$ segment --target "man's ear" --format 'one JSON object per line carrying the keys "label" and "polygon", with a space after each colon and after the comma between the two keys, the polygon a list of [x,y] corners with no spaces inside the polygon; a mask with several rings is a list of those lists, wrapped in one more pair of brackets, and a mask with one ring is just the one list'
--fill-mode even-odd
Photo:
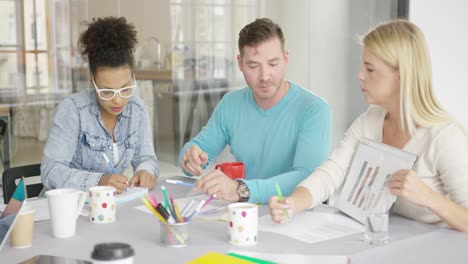
{"label": "man's ear", "polygon": [[238,54],[237,57],[237,61],[239,69],[242,73],[243,70],[242,63],[242,58],[241,54]]}
{"label": "man's ear", "polygon": [[289,56],[289,51],[288,50],[284,50],[284,56],[285,64],[287,65],[288,64]]}

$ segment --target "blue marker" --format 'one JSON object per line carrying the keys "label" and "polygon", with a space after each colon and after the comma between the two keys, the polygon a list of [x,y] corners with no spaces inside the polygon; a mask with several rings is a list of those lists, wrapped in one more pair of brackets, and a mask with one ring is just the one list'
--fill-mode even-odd
{"label": "blue marker", "polygon": [[104,157],[105,161],[107,164],[112,173],[115,174],[116,172],[114,167],[112,163],[105,153],[102,153],[103,157]]}
{"label": "blue marker", "polygon": [[166,179],[167,184],[168,183],[180,185],[191,187],[194,187],[195,185],[194,183],[190,183],[177,180],[174,180]]}
{"label": "blue marker", "polygon": [[[110,160],[104,152],[102,154],[108,166],[111,171],[112,174],[116,174],[116,171],[114,166]],[[124,191],[128,191],[128,187],[127,189],[126,187]],[[128,186],[128,181],[126,182],[127,186]]]}

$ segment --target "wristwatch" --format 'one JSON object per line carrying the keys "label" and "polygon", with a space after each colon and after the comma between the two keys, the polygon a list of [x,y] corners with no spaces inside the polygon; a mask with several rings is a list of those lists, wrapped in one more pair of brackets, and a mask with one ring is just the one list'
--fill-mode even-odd
{"label": "wristwatch", "polygon": [[236,190],[237,193],[240,197],[239,202],[246,202],[248,201],[250,196],[250,192],[247,185],[243,181],[239,180],[236,180],[239,184]]}

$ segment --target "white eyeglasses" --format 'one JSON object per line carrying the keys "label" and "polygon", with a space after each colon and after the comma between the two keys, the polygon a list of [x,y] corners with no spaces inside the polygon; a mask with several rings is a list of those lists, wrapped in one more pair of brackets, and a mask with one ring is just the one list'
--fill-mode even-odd
{"label": "white eyeglasses", "polygon": [[112,100],[118,93],[121,98],[128,98],[134,95],[137,87],[136,82],[135,76],[132,72],[132,82],[133,84],[116,90],[114,89],[101,89],[97,87],[94,76],[92,76],[93,85],[96,90],[99,97],[103,100]]}

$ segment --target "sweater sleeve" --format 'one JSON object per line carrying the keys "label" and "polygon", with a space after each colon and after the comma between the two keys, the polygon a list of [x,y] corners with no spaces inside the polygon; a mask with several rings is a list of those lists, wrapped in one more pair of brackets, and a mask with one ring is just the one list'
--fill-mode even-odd
{"label": "sweater sleeve", "polygon": [[442,181],[444,190],[452,201],[463,207],[468,208],[468,139],[462,128],[460,128],[454,124],[452,124],[439,133],[437,139],[433,143],[435,147],[433,152],[434,156],[434,162],[441,181]]}
{"label": "sweater sleeve", "polygon": [[[221,100],[219,104],[217,105],[206,126],[198,133],[196,137],[191,140],[184,145],[180,152],[178,160],[180,164],[184,154],[192,145],[196,145],[206,152],[208,156],[208,162],[202,167],[205,168],[210,164],[210,162],[218,156],[227,144],[229,135],[226,128],[226,122],[225,118],[229,118],[225,113],[224,108],[225,100]],[[192,175],[184,170],[184,173],[188,176],[192,176]]]}
{"label": "sweater sleeve", "polygon": [[283,194],[287,196],[291,194],[299,183],[327,158],[329,153],[331,141],[332,117],[331,109],[327,103],[319,103],[312,109],[310,109],[304,117],[298,130],[298,134],[292,170],[266,179],[244,180],[250,191],[250,195],[249,202],[258,203],[268,203],[271,196],[277,195],[275,185],[275,181],[281,186]]}
{"label": "sweater sleeve", "polygon": [[308,189],[312,196],[312,208],[326,200],[340,188],[344,181],[347,172],[356,149],[359,143],[359,139],[363,136],[365,123],[367,118],[367,112],[356,119],[348,130],[337,148],[335,148],[329,158],[308,177],[298,185]]}

